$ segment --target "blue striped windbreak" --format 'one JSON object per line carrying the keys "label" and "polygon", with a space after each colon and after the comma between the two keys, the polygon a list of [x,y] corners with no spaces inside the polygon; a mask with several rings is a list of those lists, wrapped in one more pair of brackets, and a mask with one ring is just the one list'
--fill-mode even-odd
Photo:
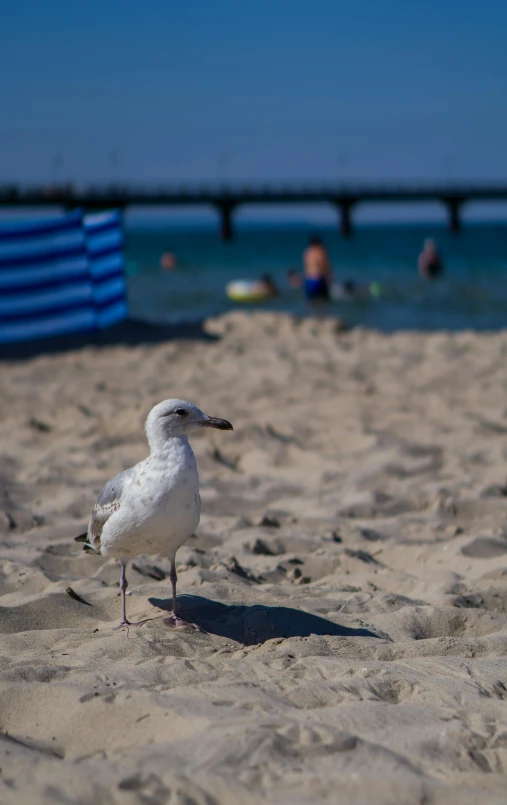
{"label": "blue striped windbreak", "polygon": [[0,343],[23,341],[106,327],[127,317],[126,289],[122,248],[123,244],[120,213],[116,211],[85,215],[79,210],[57,218],[17,223],[0,226]]}

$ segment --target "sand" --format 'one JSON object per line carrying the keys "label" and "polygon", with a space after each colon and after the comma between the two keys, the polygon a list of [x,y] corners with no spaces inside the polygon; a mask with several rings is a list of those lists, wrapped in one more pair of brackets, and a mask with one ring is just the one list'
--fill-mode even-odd
{"label": "sand", "polygon": [[[87,347],[1,363],[0,608],[0,802],[5,803],[167,803],[171,805],[357,803],[382,805],[504,803],[507,784],[507,334],[339,333],[333,321],[298,321],[284,315],[235,313],[206,323],[206,330],[216,338]],[[235,433],[209,432],[193,440],[201,474],[203,515],[197,534],[178,552],[179,588],[184,613],[207,631],[170,630],[161,618],[170,605],[169,562],[154,556],[139,557],[129,571],[131,618],[154,617],[139,630],[113,631],[121,613],[116,562],[82,554],[72,538],[84,529],[96,495],[105,480],[147,455],[142,423],[152,404],[166,397],[182,397],[235,424]]]}

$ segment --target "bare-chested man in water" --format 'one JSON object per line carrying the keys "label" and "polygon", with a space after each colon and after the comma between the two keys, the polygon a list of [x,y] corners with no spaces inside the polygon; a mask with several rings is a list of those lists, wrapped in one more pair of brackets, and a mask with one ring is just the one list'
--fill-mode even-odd
{"label": "bare-chested man in water", "polygon": [[318,237],[312,237],[303,255],[304,277],[304,289],[307,299],[312,300],[329,300],[330,296],[330,287],[332,278],[331,273],[331,269],[327,251],[322,242]]}

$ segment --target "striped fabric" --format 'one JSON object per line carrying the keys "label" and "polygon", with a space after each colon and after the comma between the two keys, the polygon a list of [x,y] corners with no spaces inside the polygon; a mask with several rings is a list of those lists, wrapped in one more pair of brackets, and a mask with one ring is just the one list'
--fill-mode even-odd
{"label": "striped fabric", "polygon": [[116,211],[83,216],[80,210],[56,218],[0,226],[0,344],[31,340],[106,327],[128,316],[123,266],[122,243],[120,214]]}
{"label": "striped fabric", "polygon": [[111,211],[102,213],[84,215],[84,225],[90,272],[93,288],[93,296],[96,315],[96,326],[102,329],[126,318],[128,314],[123,251],[123,239],[121,227],[121,219],[119,211]]}

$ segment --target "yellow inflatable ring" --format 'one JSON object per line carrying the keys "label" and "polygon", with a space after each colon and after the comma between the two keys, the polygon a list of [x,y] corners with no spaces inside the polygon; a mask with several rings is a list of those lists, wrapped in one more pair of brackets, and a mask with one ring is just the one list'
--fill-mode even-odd
{"label": "yellow inflatable ring", "polygon": [[229,299],[236,302],[258,302],[270,298],[271,294],[262,284],[255,280],[235,280],[227,284],[225,290]]}

